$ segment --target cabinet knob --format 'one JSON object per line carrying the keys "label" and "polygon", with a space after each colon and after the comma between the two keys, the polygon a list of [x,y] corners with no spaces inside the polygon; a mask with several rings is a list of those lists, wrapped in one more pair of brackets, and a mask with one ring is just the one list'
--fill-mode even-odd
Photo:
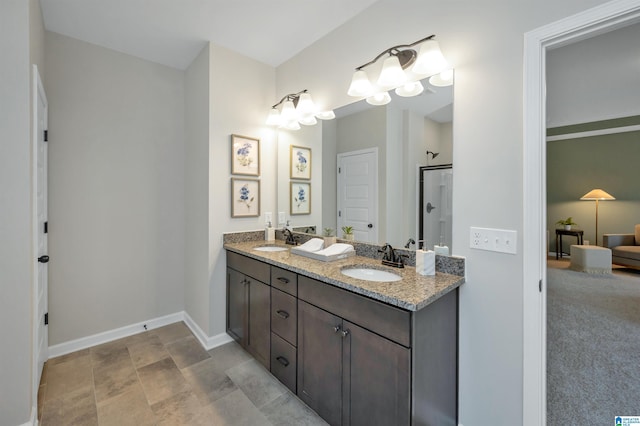
{"label": "cabinet knob", "polygon": [[285,367],[287,367],[289,365],[289,361],[284,357],[283,356],[279,356],[275,359]]}
{"label": "cabinet knob", "polygon": [[341,326],[339,325],[337,325],[333,327],[335,333],[339,332],[341,330]]}
{"label": "cabinet knob", "polygon": [[283,310],[279,310],[275,312],[281,317],[285,319],[289,318],[289,313]]}
{"label": "cabinet knob", "polygon": [[349,330],[340,330],[340,334],[341,334],[343,338],[347,336],[349,334]]}

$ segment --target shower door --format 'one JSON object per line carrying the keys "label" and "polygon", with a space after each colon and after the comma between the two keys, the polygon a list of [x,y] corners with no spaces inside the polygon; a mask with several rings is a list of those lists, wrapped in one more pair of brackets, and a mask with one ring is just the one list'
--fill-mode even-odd
{"label": "shower door", "polygon": [[452,234],[452,180],[453,176],[452,165],[440,165],[438,166],[424,166],[419,169],[420,194],[419,231],[419,239],[424,241],[424,249],[433,249],[434,245],[443,245],[448,246],[451,254]]}

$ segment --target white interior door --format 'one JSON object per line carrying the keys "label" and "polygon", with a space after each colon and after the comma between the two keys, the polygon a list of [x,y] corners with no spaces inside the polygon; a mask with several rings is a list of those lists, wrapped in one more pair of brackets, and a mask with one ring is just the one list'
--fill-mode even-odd
{"label": "white interior door", "polygon": [[338,164],[337,191],[338,197],[337,201],[338,213],[337,221],[338,227],[338,236],[342,236],[340,229],[344,226],[351,226],[354,230],[354,239],[358,241],[376,243],[378,242],[378,155],[377,148],[338,154],[337,159]]}
{"label": "white interior door", "polygon": [[433,250],[434,245],[439,245],[448,246],[451,250],[452,238],[452,179],[453,177],[452,168],[446,168],[422,169],[422,175],[423,191],[422,198],[422,217],[423,219],[422,234],[419,238],[424,241],[424,247]]}
{"label": "white interior door", "polygon": [[35,323],[36,375],[36,391],[41,377],[44,362],[48,359],[48,249],[47,233],[48,229],[47,214],[47,190],[48,186],[47,179],[47,161],[48,157],[47,144],[45,140],[45,132],[47,128],[47,121],[48,105],[46,97],[37,68],[34,66],[34,129],[34,157],[35,161],[34,176],[35,209],[34,216],[34,233],[36,252],[36,264],[34,300]]}

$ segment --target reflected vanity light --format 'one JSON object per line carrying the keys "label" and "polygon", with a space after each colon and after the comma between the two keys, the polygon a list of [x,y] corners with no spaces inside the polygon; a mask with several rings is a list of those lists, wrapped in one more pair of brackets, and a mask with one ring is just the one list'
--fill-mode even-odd
{"label": "reflected vanity light", "polygon": [[317,124],[316,118],[326,120],[335,118],[335,113],[331,110],[320,112],[306,89],[300,92],[286,95],[279,102],[272,106],[266,121],[267,125],[275,126],[290,130],[300,130],[300,124],[309,126]]}
{"label": "reflected vanity light", "polygon": [[[356,97],[365,97],[368,103],[375,105],[383,105],[390,102],[388,91],[394,89],[397,95],[405,97],[416,96],[423,92],[424,88],[420,82],[423,78],[431,77],[429,81],[432,85],[442,87],[453,84],[453,70],[444,57],[434,34],[427,37],[410,44],[394,46],[384,51],[371,61],[356,68],[347,94]],[[386,56],[375,84],[363,69],[375,64],[384,56]],[[418,53],[415,49],[420,45]]]}

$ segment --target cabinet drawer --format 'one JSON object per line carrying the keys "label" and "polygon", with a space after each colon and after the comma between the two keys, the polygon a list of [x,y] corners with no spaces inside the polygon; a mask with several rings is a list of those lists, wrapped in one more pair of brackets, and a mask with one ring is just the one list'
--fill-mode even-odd
{"label": "cabinet drawer", "polygon": [[257,260],[246,257],[233,252],[227,251],[227,265],[232,268],[242,273],[258,280],[266,284],[270,284],[270,265]]}
{"label": "cabinet drawer", "polygon": [[297,298],[271,287],[271,330],[296,347],[297,329]]}
{"label": "cabinet drawer", "polygon": [[296,348],[274,333],[271,333],[271,373],[291,390],[295,395],[296,391],[297,352]]}
{"label": "cabinet drawer", "polygon": [[297,294],[297,274],[293,272],[280,268],[273,266],[271,268],[271,285],[281,290],[294,296],[298,295]]}
{"label": "cabinet drawer", "polygon": [[407,347],[411,347],[410,334],[411,313],[386,304],[304,276],[299,276],[298,294],[299,298],[378,334]]}

